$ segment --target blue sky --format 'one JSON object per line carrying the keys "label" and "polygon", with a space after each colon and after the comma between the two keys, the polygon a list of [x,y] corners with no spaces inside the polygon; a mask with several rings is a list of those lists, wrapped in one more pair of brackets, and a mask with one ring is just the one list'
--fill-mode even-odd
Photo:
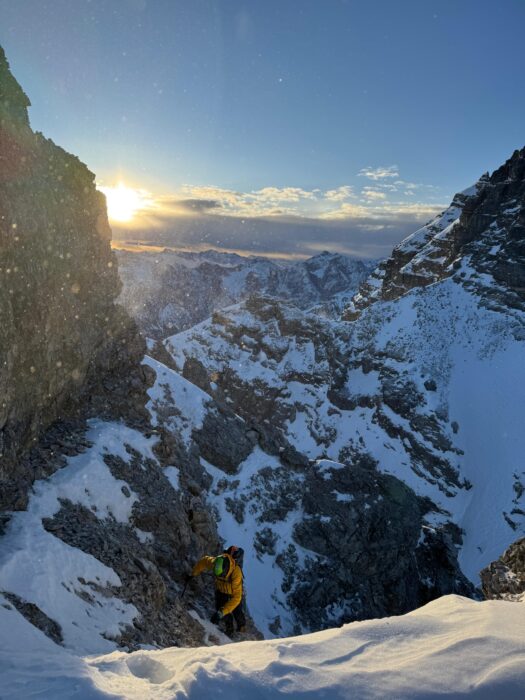
{"label": "blue sky", "polygon": [[[14,73],[30,97],[32,125],[86,162],[102,184],[111,185],[119,178],[149,193],[150,201],[167,203],[162,215],[141,221],[144,228],[192,231],[186,219],[180,227],[179,216],[198,218],[197,237],[218,222],[217,231],[224,230],[223,216],[277,219],[291,223],[286,235],[290,249],[305,227],[323,243],[354,252],[354,232],[385,250],[485,171],[494,169],[524,143],[525,105],[523,41],[524,0],[243,0],[0,0],[0,37]],[[266,236],[258,222],[258,237]]]}

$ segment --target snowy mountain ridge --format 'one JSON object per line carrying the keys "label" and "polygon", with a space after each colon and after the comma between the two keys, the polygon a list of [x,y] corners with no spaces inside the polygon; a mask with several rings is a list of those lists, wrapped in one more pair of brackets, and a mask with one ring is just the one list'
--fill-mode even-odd
{"label": "snowy mountain ridge", "polygon": [[324,252],[304,261],[295,262],[258,257],[243,257],[236,254],[211,250],[200,252],[177,252],[166,249],[160,252],[132,252],[125,250],[117,251],[120,275],[123,281],[123,288],[119,300],[133,317],[147,336],[161,340],[175,332],[184,330],[208,318],[213,312],[244,300],[251,294],[265,294],[276,298],[289,300],[301,308],[308,308],[318,304],[319,311],[328,315],[338,315],[373,268],[374,262],[355,259],[341,254]]}
{"label": "snowy mountain ridge", "polygon": [[468,200],[478,194],[486,184],[487,177],[485,175],[473,186],[460,193],[456,194],[450,206],[428,223],[407,237],[395,247],[390,257],[380,263],[363,285],[345,311],[343,319],[352,320],[357,317],[358,311],[380,299],[387,300],[397,298],[413,287],[424,286],[440,279],[449,271],[452,262],[447,255],[447,242],[453,229],[459,222],[460,216]]}
{"label": "snowy mountain ridge", "polygon": [[[297,623],[304,630],[370,614],[378,597],[340,567],[352,559],[344,545],[348,532],[367,532],[366,511],[372,510],[377,519],[380,490],[378,477],[368,499],[357,500],[349,482],[336,486],[339,475],[357,474],[362,463],[381,474],[394,476],[416,495],[421,521],[415,544],[407,532],[402,536],[419,571],[411,594],[395,598],[408,606],[411,595],[431,598],[445,590],[466,591],[469,584],[479,585],[479,572],[525,531],[524,473],[520,458],[525,446],[520,420],[525,411],[525,379],[522,369],[525,335],[522,285],[525,183],[525,151],[521,151],[478,187],[456,198],[453,207],[441,220],[404,242],[384,266],[383,288],[374,304],[364,304],[352,323],[326,320],[273,299],[255,297],[165,341],[173,368],[215,400],[241,416],[255,431],[278,434],[282,451],[292,448],[307,459],[296,459],[294,470],[270,469],[267,457],[230,460],[230,473],[221,478],[212,470],[214,450],[201,455],[215,485],[211,498],[220,512],[219,533],[227,538],[236,532],[267,566],[283,571],[271,596],[277,601],[275,620],[256,618],[262,629],[292,631]],[[417,285],[412,272],[405,290],[399,284],[399,249],[417,260]],[[319,595],[319,571],[325,566],[338,572],[328,594]],[[269,512],[261,501],[261,483],[280,505]],[[427,562],[439,552],[446,565],[440,571]],[[446,242],[438,264],[434,254],[436,238]],[[430,279],[423,274],[427,253],[435,267]],[[393,547],[386,528],[381,530],[384,547]],[[325,494],[318,470],[328,475]],[[354,540],[356,562],[364,556]],[[339,553],[329,543],[336,537]],[[384,599],[384,615],[391,603]]]}

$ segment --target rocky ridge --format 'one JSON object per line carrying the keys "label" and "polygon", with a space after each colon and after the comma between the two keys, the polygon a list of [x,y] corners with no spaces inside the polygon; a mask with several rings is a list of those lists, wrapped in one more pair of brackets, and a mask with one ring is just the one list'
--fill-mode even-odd
{"label": "rocky ridge", "polygon": [[0,509],[24,507],[29,483],[43,473],[34,461],[23,458],[48,426],[58,419],[94,414],[111,416],[126,415],[130,420],[147,421],[144,407],[147,378],[139,363],[145,347],[130,317],[115,302],[120,289],[115,257],[110,248],[111,233],[107,219],[104,197],[95,189],[94,176],[79,160],[31,129],[27,112],[29,100],[10,72],[4,52],[0,47],[0,295],[0,351],[3,361],[0,372]]}
{"label": "rocky ridge", "polygon": [[455,195],[450,207],[395,247],[390,258],[379,265],[344,312],[343,319],[354,320],[361,310],[378,300],[388,301],[398,298],[413,288],[427,286],[456,273],[463,260],[468,259],[476,269],[476,276],[464,280],[466,285],[478,288],[481,295],[482,276],[485,272],[491,276],[491,290],[485,289],[485,297],[489,295],[496,306],[500,301],[505,306],[523,308],[525,281],[523,268],[525,212],[523,207],[524,187],[525,149],[514,151],[511,158],[491,175],[486,172],[473,187]]}
{"label": "rocky ridge", "polygon": [[117,251],[120,274],[123,280],[123,288],[119,300],[133,317],[146,336],[159,340],[190,327],[206,319],[215,311],[244,300],[253,293],[291,301],[300,308],[317,307],[317,312],[331,317],[339,315],[372,268],[372,263],[351,258],[343,255],[324,252],[307,260],[296,263],[272,260],[260,257],[247,257],[210,250],[196,253],[166,250],[159,252],[132,252],[125,250]]}

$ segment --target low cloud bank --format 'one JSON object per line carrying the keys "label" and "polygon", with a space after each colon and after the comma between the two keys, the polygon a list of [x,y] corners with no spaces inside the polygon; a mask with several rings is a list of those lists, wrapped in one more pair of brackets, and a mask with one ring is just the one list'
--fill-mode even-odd
{"label": "low cloud bank", "polygon": [[324,250],[342,253],[362,258],[382,258],[387,256],[398,242],[421,226],[441,209],[428,208],[411,211],[383,218],[375,216],[354,218],[324,219],[288,216],[252,217],[227,216],[205,213],[206,209],[213,210],[213,201],[188,204],[193,215],[180,215],[158,216],[141,222],[133,227],[113,224],[113,236],[116,243],[139,241],[150,245],[195,248],[209,247],[242,251],[248,254],[273,255],[277,254],[287,257],[307,257]]}

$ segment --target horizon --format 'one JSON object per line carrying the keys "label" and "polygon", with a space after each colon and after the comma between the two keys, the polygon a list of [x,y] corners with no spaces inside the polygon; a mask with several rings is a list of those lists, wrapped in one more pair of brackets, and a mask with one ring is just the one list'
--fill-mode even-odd
{"label": "horizon", "polygon": [[107,196],[114,241],[149,240],[156,245],[241,251],[245,254],[305,258],[326,249],[363,258],[384,258],[396,244],[448,206],[454,194],[471,186],[484,172],[496,169],[524,142],[522,125],[525,108],[519,35],[525,16],[524,3],[506,0],[494,8],[493,3],[467,0],[459,7],[449,0],[425,4],[411,0],[395,6],[383,0],[365,5],[339,0],[323,5],[313,0],[286,4],[272,0],[260,6],[245,2],[125,0],[121,3],[93,0],[80,3],[0,0],[0,40],[15,76],[33,102],[29,111],[32,127],[81,158],[96,175],[98,186]]}

